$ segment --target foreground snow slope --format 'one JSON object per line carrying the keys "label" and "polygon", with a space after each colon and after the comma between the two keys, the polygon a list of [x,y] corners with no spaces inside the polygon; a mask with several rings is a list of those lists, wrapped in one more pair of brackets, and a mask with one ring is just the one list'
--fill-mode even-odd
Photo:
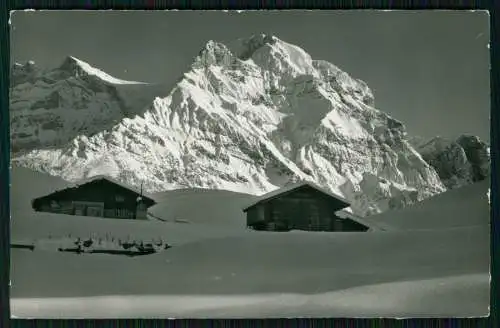
{"label": "foreground snow slope", "polygon": [[232,236],[247,233],[239,225],[226,227],[221,225],[184,223],[164,222],[153,220],[145,221],[127,220],[117,221],[119,220],[43,213],[33,213],[19,212],[12,215],[11,228],[11,242],[42,244],[47,244],[52,238],[53,250],[57,249],[57,240],[69,238],[75,239],[79,237],[83,239],[91,238],[96,239],[107,237],[123,241],[148,241],[160,239],[167,243],[175,246],[184,243],[226,236]]}
{"label": "foreground snow slope", "polygon": [[490,208],[487,194],[490,187],[490,179],[488,179],[466,186],[451,190],[435,196],[403,209],[388,212],[369,217],[367,219],[393,229],[398,230],[427,229],[441,229],[457,227],[477,226],[489,226],[490,222]]}
{"label": "foreground snow slope", "polygon": [[[86,237],[93,233],[110,233],[133,238],[160,238],[173,244],[172,248],[158,254],[134,258],[105,255],[77,255],[40,250],[30,251],[13,249],[11,255],[11,290],[13,314],[19,317],[103,316],[132,317],[143,316],[168,317],[343,316],[470,316],[487,314],[489,301],[489,227],[486,215],[488,204],[481,196],[482,184],[448,192],[417,205],[407,220],[403,212],[391,211],[394,217],[388,220],[395,229],[386,232],[344,233],[299,232],[281,233],[247,231],[238,226],[209,225],[198,222],[188,224],[164,222],[123,221],[18,211],[12,214],[12,237],[39,239],[52,235],[72,233]],[[452,217],[439,217],[450,213],[446,209],[463,201],[465,206]],[[465,210],[468,205],[477,210],[477,217]],[[400,231],[393,223],[401,219]],[[224,197],[229,204],[232,198]],[[184,210],[182,205],[176,211]]]}
{"label": "foreground snow slope", "polygon": [[239,235],[194,241],[178,245],[162,253],[138,258],[131,258],[101,255],[84,255],[62,254],[57,252],[12,250],[12,297],[39,297],[156,294],[176,295],[181,294],[199,295],[271,293],[296,293],[311,294],[379,283],[449,276],[473,273],[489,273],[489,232],[487,227],[432,231],[353,233],[267,233],[251,232]]}
{"label": "foreground snow slope", "polygon": [[[71,99],[78,100],[78,112],[86,115],[109,114],[90,132],[75,133],[70,124],[71,131],[57,130],[69,142],[52,144],[52,148],[20,146],[31,150],[17,153],[12,159],[20,165],[51,173],[72,181],[100,174],[109,175],[130,184],[139,185],[143,182],[147,191],[161,191],[183,187],[221,189],[254,194],[263,194],[296,179],[311,180],[349,199],[356,214],[364,215],[401,207],[446,190],[437,173],[407,141],[405,125],[376,108],[372,91],[364,82],[349,75],[331,63],[314,59],[302,49],[270,35],[256,35],[242,40],[232,47],[210,40],[194,60],[190,68],[167,94],[160,94],[146,106],[136,110],[122,108],[117,86],[93,75],[84,75],[87,80],[70,70],[57,80],[67,94],[83,89]],[[51,101],[41,101],[42,110],[30,111],[32,92],[45,92],[45,85],[39,83],[49,77],[42,74],[35,83],[27,82],[14,88],[16,102],[11,103],[11,110],[22,114],[13,124],[12,130],[18,141],[41,136],[43,125],[38,134],[26,131],[41,119],[39,113],[58,113],[68,106]],[[107,91],[84,97],[85,103],[80,105],[80,94],[90,87],[87,82],[89,76]],[[55,72],[82,65],[70,58],[67,65]],[[101,103],[86,106],[88,102],[102,99],[109,109],[101,111]],[[77,86],[68,87],[75,79]]]}
{"label": "foreground snow slope", "polygon": [[200,295],[124,296],[75,297],[59,298],[21,298],[11,300],[11,312],[18,318],[156,318],[238,318],[355,317],[396,317],[400,318],[431,317],[464,317],[487,316],[489,303],[489,276],[484,273],[458,276],[362,286],[331,292],[307,295],[286,293],[280,294],[218,295],[204,296]]}

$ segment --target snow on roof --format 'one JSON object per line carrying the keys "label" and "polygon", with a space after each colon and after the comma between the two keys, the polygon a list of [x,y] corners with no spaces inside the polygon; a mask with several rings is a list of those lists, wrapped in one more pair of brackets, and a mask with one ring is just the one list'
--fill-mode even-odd
{"label": "snow on roof", "polygon": [[299,182],[290,184],[290,185],[280,188],[258,197],[250,204],[246,206],[246,207],[242,210],[246,212],[249,208],[254,206],[262,202],[270,200],[277,197],[288,193],[301,187],[308,186],[320,192],[338,200],[344,203],[346,207],[352,205],[344,198],[329,191],[324,189],[313,183],[309,181],[301,181]]}
{"label": "snow on roof", "polygon": [[[51,194],[65,190],[79,187],[88,183],[100,180],[106,180],[123,188],[131,191],[140,195],[141,195],[141,191],[134,187],[121,182],[111,177],[103,175],[96,175],[79,181],[68,186],[60,189],[54,190]],[[148,200],[156,203],[152,197],[146,193],[142,192],[142,197]],[[42,196],[42,198],[47,196]]]}

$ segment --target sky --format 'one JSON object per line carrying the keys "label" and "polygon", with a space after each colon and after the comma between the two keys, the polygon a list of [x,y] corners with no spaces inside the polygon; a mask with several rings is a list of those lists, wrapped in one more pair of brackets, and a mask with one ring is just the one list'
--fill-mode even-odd
{"label": "sky", "polygon": [[429,138],[439,135],[443,137],[454,138],[462,134],[474,134],[488,142],[490,132],[489,23],[489,14],[483,11],[373,11],[369,10],[343,11],[248,11],[240,12],[202,11],[17,11],[11,15],[11,62],[25,62],[32,59],[39,67],[48,68],[59,66],[67,55],[72,55],[118,78],[155,83],[176,81],[183,74],[207,41],[212,40],[227,43],[259,33],[269,33],[304,49],[315,59],[328,60],[352,76],[366,82],[374,92],[376,108],[388,113],[405,124],[409,134]]}

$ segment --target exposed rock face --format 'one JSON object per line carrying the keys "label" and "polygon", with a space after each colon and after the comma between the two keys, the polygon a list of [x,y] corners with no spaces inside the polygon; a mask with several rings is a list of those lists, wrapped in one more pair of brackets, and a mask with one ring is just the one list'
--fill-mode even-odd
{"label": "exposed rock face", "polygon": [[490,172],[490,159],[489,146],[475,136],[463,135],[455,140],[450,140],[439,137],[426,141],[414,139],[413,142],[418,150],[426,161],[435,168],[441,179],[448,189],[452,189],[483,180],[489,176]]}
{"label": "exposed rock face", "polygon": [[463,148],[468,160],[471,164],[472,168],[473,181],[480,181],[486,179],[490,174],[491,167],[490,150],[489,145],[479,139],[477,136],[464,135],[457,139],[457,143]]}
{"label": "exposed rock face", "polygon": [[[108,174],[127,183],[144,185],[149,192],[182,187],[216,188],[258,194],[269,191],[292,180],[307,179],[344,196],[353,202],[352,210],[361,216],[403,206],[443,191],[445,187],[433,166],[429,165],[407,140],[405,127],[402,123],[376,108],[372,92],[365,83],[350,76],[331,63],[313,59],[302,49],[269,35],[256,35],[230,47],[210,40],[195,59],[190,69],[167,96],[160,95],[135,115],[125,115],[118,96],[107,89],[114,86],[101,77],[94,88],[80,73],[64,75],[66,71],[74,71],[71,65],[39,76],[35,82],[14,86],[15,94],[12,111],[25,115],[16,114],[12,125],[17,147],[30,150],[14,157],[17,164],[48,172],[75,181],[95,174]],[[78,122],[53,128],[51,138],[40,138],[41,124],[58,121],[58,117],[46,118],[66,111],[87,113]],[[50,88],[40,97],[33,96],[48,87],[40,81],[50,76],[61,89]],[[97,129],[90,133],[74,133],[78,124]],[[47,150],[37,146],[28,147],[24,141],[38,142],[55,147]],[[30,108],[40,99],[46,102],[36,111]],[[102,112],[107,114],[94,123],[94,114]],[[88,102],[76,109],[83,98]],[[87,96],[87,90],[98,90]],[[29,134],[23,140],[19,133]],[[55,89],[57,94],[50,98]]]}
{"label": "exposed rock face", "polygon": [[114,88],[97,78],[83,74],[78,74],[75,62],[69,58],[58,68],[47,72],[39,71],[32,62],[25,65],[15,65],[12,70],[11,90],[10,95],[11,123],[11,142],[13,151],[28,150],[48,146],[61,146],[80,135],[91,135],[111,126],[123,118],[125,107]]}
{"label": "exposed rock face", "polygon": [[[110,76],[73,57],[67,57],[60,67],[48,71],[44,71],[37,68],[34,62],[29,62],[23,65],[15,64],[11,71],[10,108],[11,112],[11,145],[14,152],[47,147],[62,146],[79,136],[90,136],[96,133],[110,128],[142,106],[146,105],[145,99],[141,102],[136,101],[132,104],[128,104],[125,95],[131,88],[146,90],[146,86],[138,82],[123,81]],[[150,97],[146,100],[151,102],[154,97],[145,92]]]}

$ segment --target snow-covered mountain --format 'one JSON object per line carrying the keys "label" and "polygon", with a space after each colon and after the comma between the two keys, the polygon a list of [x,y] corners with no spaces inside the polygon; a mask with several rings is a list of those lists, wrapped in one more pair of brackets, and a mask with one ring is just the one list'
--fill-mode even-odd
{"label": "snow-covered mountain", "polygon": [[[270,35],[257,35],[239,41],[230,47],[210,40],[194,60],[190,68],[167,95],[160,94],[147,105],[133,98],[139,94],[145,100],[142,83],[129,85],[135,92],[127,92],[129,109],[120,104],[127,97],[112,90],[118,90],[115,79],[71,57],[58,69],[40,73],[30,65],[19,66],[13,71],[12,106],[12,128],[14,149],[23,150],[12,155],[16,164],[57,175],[72,181],[99,174],[106,174],[130,184],[144,183],[148,191],[158,191],[187,186],[220,189],[259,194],[298,179],[311,180],[349,199],[353,203],[352,210],[361,215],[401,207],[445,190],[445,186],[433,167],[429,165],[408,141],[405,128],[402,123],[376,108],[372,92],[364,82],[350,76],[331,63],[313,59],[302,49]],[[76,66],[78,70],[66,68]]]}
{"label": "snow-covered mountain", "polygon": [[412,138],[411,142],[427,162],[434,167],[443,182],[447,188],[452,189],[463,186],[486,179],[490,173],[490,149],[488,144],[482,141],[477,136],[463,135],[455,140],[447,139],[441,137],[437,137],[427,140],[417,137]]}

